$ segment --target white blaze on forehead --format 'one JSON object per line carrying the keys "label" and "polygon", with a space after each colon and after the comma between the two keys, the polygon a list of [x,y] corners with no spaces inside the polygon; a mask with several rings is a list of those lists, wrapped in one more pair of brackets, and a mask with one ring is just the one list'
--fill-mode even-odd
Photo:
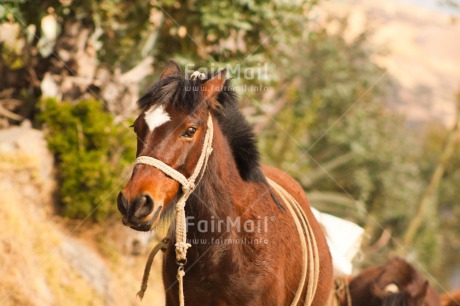
{"label": "white blaze on forehead", "polygon": [[165,110],[163,105],[155,105],[145,112],[145,114],[144,118],[146,122],[149,127],[149,130],[152,131],[157,127],[158,127],[167,122],[171,119],[169,115]]}

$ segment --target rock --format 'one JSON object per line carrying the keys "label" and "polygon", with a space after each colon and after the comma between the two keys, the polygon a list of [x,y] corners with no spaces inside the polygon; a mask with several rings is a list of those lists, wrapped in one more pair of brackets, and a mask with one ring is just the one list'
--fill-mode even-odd
{"label": "rock", "polygon": [[20,126],[21,128],[28,129],[32,129],[32,122],[30,120],[26,119],[25,119],[21,122]]}
{"label": "rock", "polygon": [[123,245],[122,250],[125,254],[129,254],[137,256],[147,254],[150,250],[152,241],[154,241],[156,236],[153,231],[147,233],[135,231],[125,226],[119,229],[121,231],[123,239]]}
{"label": "rock", "polygon": [[59,88],[57,84],[49,72],[47,72],[44,77],[40,87],[41,87],[42,95],[44,98],[48,97],[60,99],[61,96]]}
{"label": "rock", "polygon": [[46,73],[40,85],[43,97],[53,97],[63,101],[73,101],[85,99],[92,99],[103,100],[104,104],[117,118],[126,119],[137,113],[136,103],[139,98],[139,85],[142,80],[153,72],[153,57],[147,56],[133,68],[123,73],[120,69],[113,69],[98,62],[96,49],[98,41],[94,38],[101,34],[80,22],[68,20],[64,25],[64,31],[57,41],[55,50],[60,57],[60,61],[53,59],[54,71]]}
{"label": "rock", "polygon": [[54,47],[56,43],[56,40],[60,32],[60,27],[55,16],[53,14],[49,14],[42,18],[41,22],[41,26],[42,34],[38,43],[38,49],[40,53],[43,57],[47,57],[52,54]]}
{"label": "rock", "polygon": [[[49,152],[43,132],[29,127],[27,123],[22,127],[16,127],[0,130],[0,202],[5,204],[0,210],[0,215],[7,228],[0,235],[1,260],[8,262],[17,273],[30,275],[30,286],[21,286],[16,296],[11,299],[22,298],[20,305],[55,305],[60,297],[56,294],[60,288],[52,285],[62,275],[70,277],[71,283],[67,287],[73,286],[76,277],[81,277],[79,288],[86,288],[95,295],[91,299],[103,301],[104,305],[115,305],[112,288],[111,275],[103,259],[94,251],[79,241],[64,234],[59,228],[50,221],[50,213],[52,206],[52,191],[54,190],[53,155]],[[49,273],[49,269],[54,266],[60,267],[60,274]],[[15,286],[14,276],[10,275],[7,280],[12,282],[11,287]],[[25,251],[29,255],[25,257],[21,254]]]}
{"label": "rock", "polygon": [[50,197],[55,185],[54,182],[53,168],[54,160],[52,155],[47,148],[47,144],[42,131],[30,128],[29,129],[26,123],[24,127],[16,127],[0,130],[0,184],[13,187],[21,185],[25,194],[33,197],[37,195],[46,199]]}
{"label": "rock", "polygon": [[106,305],[115,305],[113,298],[113,290],[111,284],[111,275],[103,260],[93,251],[87,247],[73,239],[68,237],[65,237],[59,247],[59,251],[73,269],[84,278],[87,283],[101,296],[106,303]]}
{"label": "rock", "polygon": [[[80,220],[75,228],[75,223],[55,215],[51,201],[54,188],[53,157],[47,148],[47,144],[43,132],[31,128],[26,122],[23,127],[17,127],[0,130],[0,218],[2,225],[0,232],[0,298],[2,305],[80,305],[108,306],[117,305],[138,305],[136,294],[143,271],[145,262],[142,257],[136,257],[131,255],[148,252],[153,234],[136,232],[123,226],[123,231],[119,231],[120,223],[116,228],[106,223],[101,232],[105,236],[102,242],[99,236],[80,234],[79,238],[74,237],[85,228],[92,227]],[[150,291],[162,292],[159,262],[151,276]],[[146,298],[146,302],[152,305],[164,304],[163,295],[150,293]],[[113,237],[120,236],[120,245]],[[119,250],[126,248],[126,252]],[[126,247],[121,245],[126,242]]]}

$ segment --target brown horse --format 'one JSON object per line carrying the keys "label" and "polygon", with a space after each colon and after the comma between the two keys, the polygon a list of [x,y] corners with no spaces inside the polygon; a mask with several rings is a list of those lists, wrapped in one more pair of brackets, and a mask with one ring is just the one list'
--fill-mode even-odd
{"label": "brown horse", "polygon": [[[286,189],[303,208],[311,225],[318,248],[318,256],[307,260],[319,260],[319,279],[312,305],[325,306],[332,286],[332,266],[331,257],[323,231],[313,215],[306,197],[300,185],[285,173],[273,167],[262,167],[259,163],[259,155],[252,129],[239,110],[237,99],[223,71],[211,76],[184,78],[177,63],[171,61],[157,82],[139,102],[141,113],[133,125],[137,138],[137,156],[149,156],[159,160],[181,173],[187,178],[191,176],[198,162],[207,130],[207,118],[210,113],[214,128],[212,144],[213,150],[199,184],[188,199],[185,207],[188,241],[192,246],[188,251],[183,285],[186,305],[290,305],[299,284],[303,263],[299,235],[291,215],[267,182],[268,177]],[[174,205],[182,193],[179,183],[155,167],[143,164],[137,164],[127,185],[119,195],[118,207],[123,216],[123,223],[136,230],[149,231],[169,219],[174,210]],[[178,286],[176,278],[177,265],[174,250],[175,242],[173,238],[163,260],[163,276],[167,305],[178,305]],[[174,237],[175,228],[172,223],[167,236]],[[311,283],[307,283],[302,289],[304,294]],[[302,298],[300,305],[306,304]]]}
{"label": "brown horse", "polygon": [[455,291],[457,292],[451,292],[447,294],[442,294],[441,297],[441,306],[460,306],[460,291]]}
{"label": "brown horse", "polygon": [[[351,297],[352,306],[440,306],[439,297],[436,291],[429,285],[428,281],[407,262],[400,258],[393,258],[384,265],[365,270],[351,280],[349,284],[349,290]],[[344,301],[341,306],[347,306],[348,302]]]}

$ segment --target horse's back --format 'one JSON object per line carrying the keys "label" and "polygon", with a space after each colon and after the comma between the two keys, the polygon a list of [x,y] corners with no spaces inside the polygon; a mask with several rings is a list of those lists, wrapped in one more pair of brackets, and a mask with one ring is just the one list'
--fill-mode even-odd
{"label": "horse's back", "polygon": [[[303,209],[313,230],[315,239],[318,247],[319,259],[319,265],[320,269],[318,286],[315,297],[313,301],[313,305],[326,305],[333,285],[333,273],[332,260],[327,241],[321,226],[316,219],[312,211],[305,193],[299,183],[286,173],[279,169],[271,166],[263,165],[262,169],[266,177],[268,177],[282,187],[292,196],[293,196]],[[293,220],[291,224],[295,224]],[[284,207],[287,204],[283,203]]]}
{"label": "horse's back", "polygon": [[456,306],[460,305],[460,290],[458,291],[445,294],[442,294],[440,299],[441,301],[441,306]]}

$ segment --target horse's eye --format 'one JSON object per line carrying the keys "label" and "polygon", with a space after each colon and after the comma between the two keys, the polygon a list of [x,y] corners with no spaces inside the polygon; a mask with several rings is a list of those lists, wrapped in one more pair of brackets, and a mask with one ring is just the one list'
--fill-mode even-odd
{"label": "horse's eye", "polygon": [[183,134],[182,136],[188,138],[192,138],[194,135],[197,129],[198,128],[193,127],[189,127]]}

